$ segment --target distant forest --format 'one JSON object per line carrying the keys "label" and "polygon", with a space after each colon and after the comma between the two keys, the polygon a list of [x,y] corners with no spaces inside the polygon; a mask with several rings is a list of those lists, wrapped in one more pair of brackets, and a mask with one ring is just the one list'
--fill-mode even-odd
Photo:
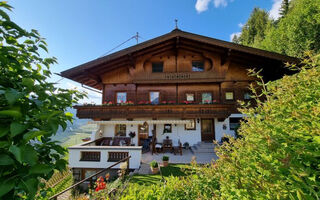
{"label": "distant forest", "polygon": [[256,7],[252,12],[248,20],[242,28],[241,35],[234,35],[233,42],[243,45],[249,46],[262,49],[300,58],[304,56],[305,51],[311,51],[315,54],[320,53],[320,0],[283,0],[280,11],[280,17],[275,20],[270,17],[267,11]]}

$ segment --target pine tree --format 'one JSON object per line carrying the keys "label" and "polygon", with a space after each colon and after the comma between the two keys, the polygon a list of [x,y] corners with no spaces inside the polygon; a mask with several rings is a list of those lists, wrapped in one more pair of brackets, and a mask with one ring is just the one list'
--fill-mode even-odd
{"label": "pine tree", "polygon": [[281,18],[285,16],[288,12],[289,8],[289,0],[283,0],[281,6],[280,10],[280,14]]}

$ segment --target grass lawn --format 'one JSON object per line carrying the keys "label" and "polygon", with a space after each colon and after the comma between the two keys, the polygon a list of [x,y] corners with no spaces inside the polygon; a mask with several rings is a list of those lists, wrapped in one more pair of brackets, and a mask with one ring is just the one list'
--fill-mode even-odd
{"label": "grass lawn", "polygon": [[[191,166],[188,164],[169,164],[169,166],[167,167],[161,167],[162,176],[164,177],[175,176],[185,176],[189,174],[187,173],[192,171]],[[130,183],[134,183],[147,185],[156,184],[162,181],[162,178],[160,172],[159,174],[151,175],[141,175],[139,174],[135,175],[134,174],[130,180]]]}

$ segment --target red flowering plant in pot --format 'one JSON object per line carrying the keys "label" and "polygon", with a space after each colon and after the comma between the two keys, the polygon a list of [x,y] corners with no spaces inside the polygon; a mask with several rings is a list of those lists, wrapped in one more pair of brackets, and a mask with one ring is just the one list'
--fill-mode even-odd
{"label": "red flowering plant in pot", "polygon": [[101,199],[105,199],[105,198],[108,194],[109,193],[107,185],[107,181],[109,180],[110,176],[109,172],[108,174],[105,175],[105,179],[101,176],[97,179],[95,183],[94,190],[89,190],[90,198],[90,199],[95,200]]}

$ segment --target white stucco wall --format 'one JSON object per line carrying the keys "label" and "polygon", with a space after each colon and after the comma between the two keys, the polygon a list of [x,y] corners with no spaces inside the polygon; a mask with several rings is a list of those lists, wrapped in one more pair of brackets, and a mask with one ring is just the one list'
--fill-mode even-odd
{"label": "white stucco wall", "polygon": [[[102,146],[104,147],[96,146],[85,146],[78,145],[70,147],[69,148],[69,167],[72,168],[106,168],[110,166],[116,162],[108,162],[108,153],[109,151],[114,152],[128,152],[131,157],[129,161],[129,168],[132,169],[137,169],[140,167],[141,155],[142,147],[133,146],[127,147],[122,147]],[[81,151],[92,152],[101,152],[100,161],[80,161],[81,155]],[[119,164],[112,168],[116,169],[120,168],[120,164]]]}
{"label": "white stucco wall", "polygon": [[[201,123],[197,123],[197,119],[196,122],[196,130],[185,130],[184,125],[182,124],[178,124],[176,125],[172,124],[172,133],[163,133],[164,126],[163,124],[159,125],[156,126],[156,130],[157,138],[158,142],[162,142],[164,138],[165,139],[166,139],[166,135],[167,137],[168,135],[170,140],[171,138],[174,144],[178,142],[179,138],[182,144],[182,145],[186,142],[188,142],[190,146],[194,145],[201,141]],[[180,120],[178,119],[171,119],[174,120]]]}

